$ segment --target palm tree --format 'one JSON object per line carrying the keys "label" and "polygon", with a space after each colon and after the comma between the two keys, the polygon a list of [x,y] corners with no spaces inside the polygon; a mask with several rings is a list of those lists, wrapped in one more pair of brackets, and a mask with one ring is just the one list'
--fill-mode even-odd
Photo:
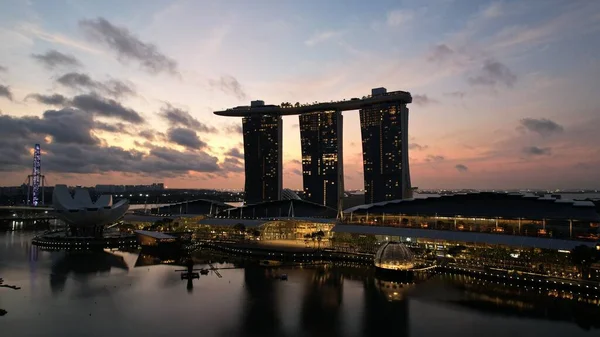
{"label": "palm tree", "polygon": [[308,233],[304,235],[304,238],[305,240],[304,241],[306,246],[308,244],[310,239],[311,239],[311,234],[308,234]]}
{"label": "palm tree", "polygon": [[239,239],[241,235],[242,236],[242,240],[245,236],[244,234],[246,231],[246,227],[242,223],[238,223],[233,226],[234,233],[237,234],[237,235]]}
{"label": "palm tree", "polygon": [[318,242],[318,247],[320,250],[320,244],[322,240],[325,235],[323,231],[321,230],[319,230],[319,231],[315,233],[316,238]]}
{"label": "palm tree", "polygon": [[311,240],[312,238],[313,244],[313,248],[315,248],[316,238],[316,232],[312,232],[310,235]]}

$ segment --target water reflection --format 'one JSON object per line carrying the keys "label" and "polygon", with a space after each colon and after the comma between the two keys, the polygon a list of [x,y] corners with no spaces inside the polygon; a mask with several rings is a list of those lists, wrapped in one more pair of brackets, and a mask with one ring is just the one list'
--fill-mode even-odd
{"label": "water reflection", "polygon": [[[254,262],[202,252],[187,256],[157,256],[135,252],[100,252],[81,254],[39,251],[29,244],[32,234],[18,233],[0,234],[0,273],[6,282],[23,287],[17,291],[0,288],[0,305],[10,313],[0,318],[2,327],[16,336],[43,335],[61,335],[122,336],[134,334],[155,335],[182,334],[200,331],[207,336],[376,336],[382,334],[395,336],[456,335],[468,336],[473,335],[502,336],[508,327],[519,327],[516,334],[572,337],[597,335],[600,322],[600,303],[595,294],[587,295],[549,289],[533,289],[482,281],[463,275],[440,275],[413,283],[401,283],[376,275],[371,268],[339,266],[265,268]],[[237,269],[221,269],[222,279],[213,274],[201,275],[199,280],[182,280],[178,269],[186,269],[186,259],[192,259],[194,268],[205,267],[211,261],[218,268],[240,267]],[[287,273],[290,279],[284,282],[276,276]],[[85,324],[73,324],[72,320],[89,319]],[[52,330],[40,332],[38,327],[42,325]]]}
{"label": "water reflection", "polygon": [[[364,295],[365,303],[363,323],[363,336],[373,336],[384,333],[393,336],[409,336],[409,323],[408,300],[404,295],[406,290],[402,288],[398,288],[397,284],[373,278],[368,278],[364,280]],[[400,296],[392,294],[395,292],[402,295]],[[391,287],[396,285],[396,289]],[[389,292],[392,292],[391,297]]]}
{"label": "water reflection", "polygon": [[327,336],[341,336],[340,317],[340,308],[342,303],[343,291],[343,278],[340,272],[328,267],[320,267],[311,271],[311,274],[305,285],[305,290],[302,301],[301,315],[301,323],[303,327],[309,335],[314,336],[326,335]]}
{"label": "water reflection", "polygon": [[537,319],[553,321],[573,322],[585,330],[600,329],[600,301],[596,294],[587,296],[577,292],[544,288],[538,288],[515,286],[508,286],[499,282],[480,280],[472,277],[461,275],[447,275],[438,278],[458,289],[461,290],[461,298],[449,301],[459,306],[490,315]]}
{"label": "water reflection", "polygon": [[257,266],[244,269],[244,274],[243,278],[245,294],[244,307],[241,316],[241,325],[238,331],[238,335],[251,336],[283,336],[282,324],[279,315],[280,311],[277,298],[278,293],[275,287],[275,270]]}
{"label": "water reflection", "polygon": [[68,278],[71,277],[76,281],[85,283],[88,278],[104,273],[106,274],[110,272],[112,268],[120,269],[125,271],[130,270],[123,257],[103,251],[101,252],[91,251],[89,252],[80,252],[76,253],[66,252],[53,252],[53,262],[51,267],[50,282],[50,287],[53,293],[58,293],[63,291]]}

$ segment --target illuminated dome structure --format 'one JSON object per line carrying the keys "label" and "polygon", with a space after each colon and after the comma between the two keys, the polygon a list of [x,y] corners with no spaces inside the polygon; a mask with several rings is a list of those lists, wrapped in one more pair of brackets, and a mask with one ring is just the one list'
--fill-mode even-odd
{"label": "illuminated dome structure", "polygon": [[53,207],[58,217],[68,224],[72,236],[92,236],[97,237],[102,235],[104,227],[115,222],[125,214],[129,207],[129,201],[125,199],[113,204],[112,195],[102,195],[93,203],[87,189],[79,188],[75,189],[74,196],[71,196],[67,185],[56,185],[53,192]]}
{"label": "illuminated dome structure", "polygon": [[414,255],[409,248],[407,248],[404,244],[396,242],[387,242],[380,247],[376,253],[374,261],[375,267],[382,270],[403,271],[411,271],[415,266]]}
{"label": "illuminated dome structure", "polygon": [[290,189],[286,189],[288,188],[281,190],[281,200],[299,200],[301,199],[295,192]]}

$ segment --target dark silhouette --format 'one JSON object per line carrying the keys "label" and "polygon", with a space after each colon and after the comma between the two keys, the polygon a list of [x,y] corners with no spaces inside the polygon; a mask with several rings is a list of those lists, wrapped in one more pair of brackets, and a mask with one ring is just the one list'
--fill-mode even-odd
{"label": "dark silhouette", "polygon": [[571,251],[571,259],[573,264],[577,265],[582,275],[582,279],[587,279],[589,275],[589,271],[590,267],[594,262],[597,258],[596,253],[593,248],[586,245],[581,245],[574,247]]}

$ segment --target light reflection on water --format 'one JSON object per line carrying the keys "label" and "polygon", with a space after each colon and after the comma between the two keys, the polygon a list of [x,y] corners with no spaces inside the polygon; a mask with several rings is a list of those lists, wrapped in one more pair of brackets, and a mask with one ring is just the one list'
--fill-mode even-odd
{"label": "light reflection on water", "polygon": [[[256,267],[221,270],[221,280],[213,274],[192,281],[192,287],[175,272],[181,266],[158,264],[151,257],[125,252],[102,252],[84,255],[70,255],[63,252],[45,252],[31,246],[32,232],[2,230],[0,237],[0,275],[7,283],[22,286],[21,290],[0,289],[0,306],[9,313],[0,319],[1,331],[11,331],[10,336],[123,336],[142,335],[151,336],[190,333],[206,336],[372,336],[384,333],[393,336],[533,336],[597,336],[599,330],[599,306],[582,305],[575,301],[552,298],[546,295],[515,291],[505,287],[477,284],[464,277],[441,277],[414,285],[403,285],[376,278],[369,269],[342,267],[267,269]],[[289,281],[281,281],[275,276],[287,272]],[[222,263],[220,267],[233,267],[232,263]],[[200,254],[197,261],[210,258]]]}

